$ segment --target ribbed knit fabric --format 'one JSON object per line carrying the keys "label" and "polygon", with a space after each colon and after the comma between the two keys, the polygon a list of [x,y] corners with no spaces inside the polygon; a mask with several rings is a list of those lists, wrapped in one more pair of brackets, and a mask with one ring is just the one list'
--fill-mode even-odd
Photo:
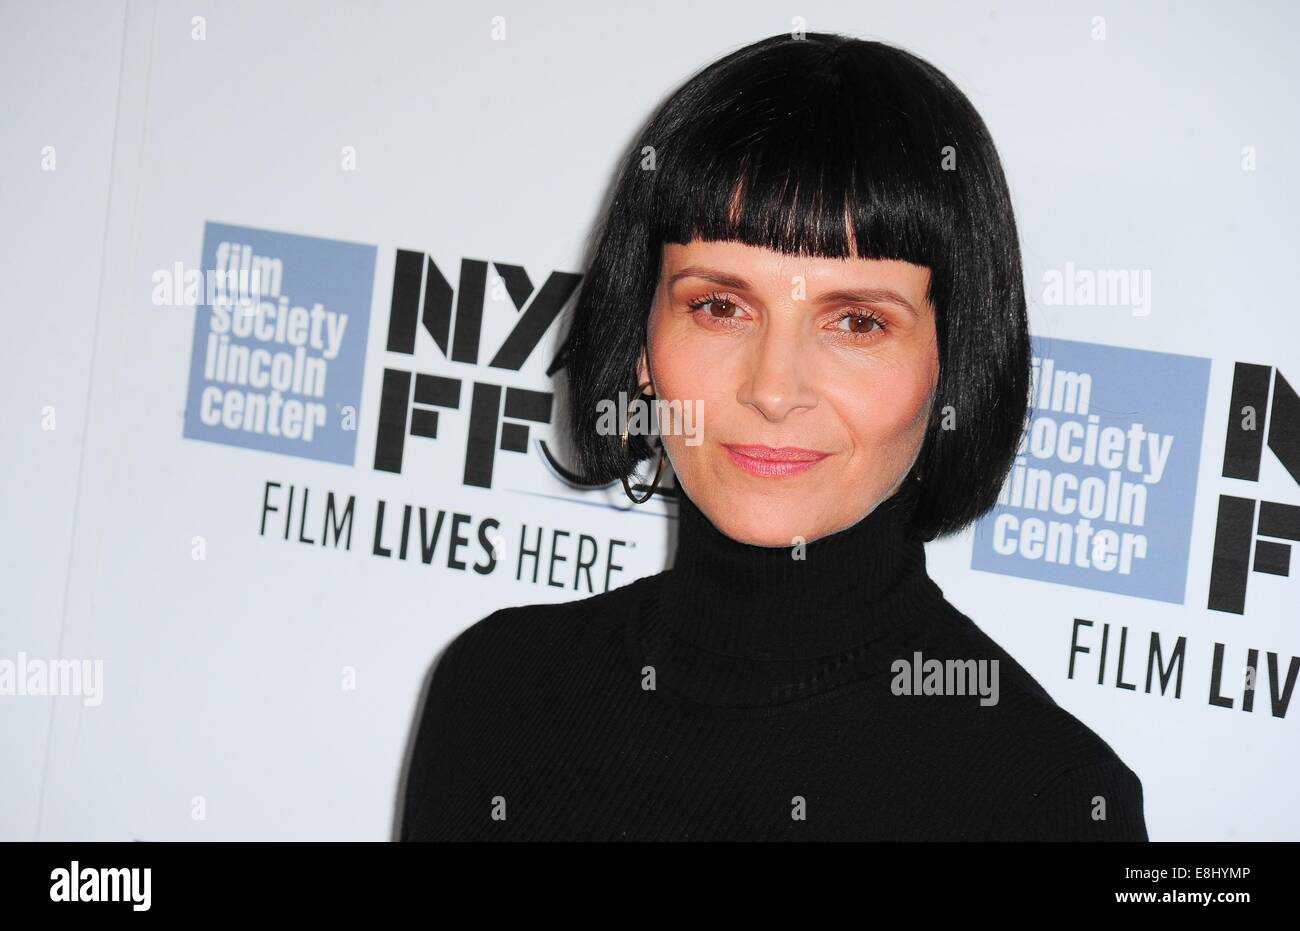
{"label": "ribbed knit fabric", "polygon": [[[1027,672],[948,602],[926,571],[924,543],[908,530],[915,498],[909,485],[849,529],[792,547],[759,547],[738,542],[719,531],[689,498],[681,496],[673,568],[581,601],[501,609],[455,637],[437,665],[420,721],[407,778],[402,840],[1146,840],[1141,782],[1103,740],[1055,703]],[[924,660],[997,662],[997,702],[970,694],[898,694],[898,660],[923,667]]]}

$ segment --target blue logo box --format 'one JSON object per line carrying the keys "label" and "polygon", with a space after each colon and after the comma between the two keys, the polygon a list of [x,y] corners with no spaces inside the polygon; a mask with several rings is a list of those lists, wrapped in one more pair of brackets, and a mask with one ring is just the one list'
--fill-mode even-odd
{"label": "blue logo box", "polygon": [[1210,359],[1057,339],[1033,338],[1035,368],[1034,399],[1026,438],[998,505],[975,525],[972,569],[1183,604],[1210,370]]}
{"label": "blue logo box", "polygon": [[373,246],[208,222],[205,226],[202,263],[205,282],[196,315],[183,437],[350,465],[354,463],[377,249]]}

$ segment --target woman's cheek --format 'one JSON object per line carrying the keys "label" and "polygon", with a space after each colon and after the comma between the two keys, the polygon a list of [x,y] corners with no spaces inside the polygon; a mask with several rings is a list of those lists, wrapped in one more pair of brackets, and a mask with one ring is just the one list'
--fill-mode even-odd
{"label": "woman's cheek", "polygon": [[930,389],[922,382],[900,384],[900,379],[880,378],[858,386],[857,390],[840,393],[840,410],[852,412],[847,418],[854,433],[860,437],[880,442],[904,437],[926,421],[926,406]]}
{"label": "woman's cheek", "polygon": [[669,400],[679,400],[685,403],[689,400],[710,398],[718,389],[721,373],[717,358],[708,351],[707,341],[695,339],[676,333],[664,333],[657,348],[654,373],[657,396]]}

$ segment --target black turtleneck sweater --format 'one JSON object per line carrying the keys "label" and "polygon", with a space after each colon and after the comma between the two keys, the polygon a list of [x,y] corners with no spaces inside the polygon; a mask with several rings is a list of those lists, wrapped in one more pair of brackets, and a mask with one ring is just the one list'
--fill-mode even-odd
{"label": "black turtleneck sweater", "polygon": [[[582,600],[501,609],[462,632],[443,653],[431,682],[407,775],[402,840],[1146,840],[1141,782],[1103,740],[1054,702],[1027,672],[948,602],[926,571],[924,543],[908,530],[914,495],[907,486],[856,525],[797,547],[757,547],[728,538],[682,493],[673,568]],[[902,682],[922,680],[926,661],[984,661],[986,687],[997,661],[996,692],[948,686],[945,694],[900,694]],[[922,668],[917,676],[894,666],[899,660]]]}

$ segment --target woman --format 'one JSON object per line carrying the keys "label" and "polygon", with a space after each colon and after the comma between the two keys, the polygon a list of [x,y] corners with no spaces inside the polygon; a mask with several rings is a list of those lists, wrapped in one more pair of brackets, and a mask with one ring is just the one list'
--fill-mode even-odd
{"label": "woman", "polygon": [[[656,458],[656,485],[668,459],[681,493],[674,568],[581,601],[501,609],[457,636],[438,665],[421,720],[407,785],[403,839],[1146,839],[1140,781],[1103,740],[1056,704],[1025,670],[946,600],[926,571],[924,542],[965,528],[993,506],[1024,430],[1032,372],[1017,232],[1000,162],[983,122],[962,93],[931,65],[895,47],[839,36],[771,37],[726,56],[688,81],[656,113],[629,154],[616,185],[566,339],[570,418],[580,469],[596,483],[625,482],[641,460]],[[640,433],[602,430],[598,411],[634,386],[656,401],[700,406],[702,443],[666,429],[658,451]]]}

